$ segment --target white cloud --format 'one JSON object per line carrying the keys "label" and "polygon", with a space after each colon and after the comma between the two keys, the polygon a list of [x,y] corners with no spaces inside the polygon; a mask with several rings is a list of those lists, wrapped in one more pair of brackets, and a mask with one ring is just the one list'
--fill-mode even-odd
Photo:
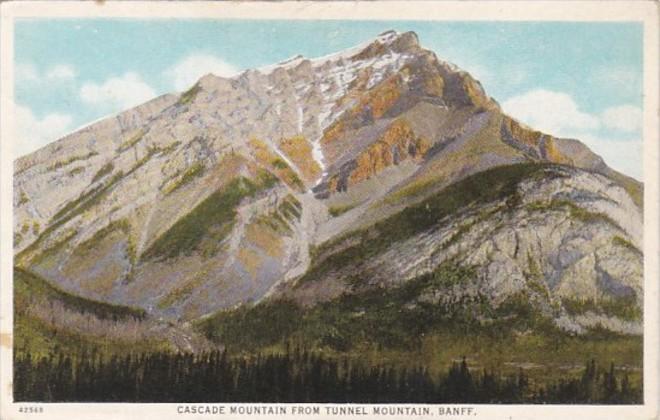
{"label": "white cloud", "polygon": [[72,66],[65,64],[58,64],[47,71],[45,75],[46,79],[52,80],[65,79],[74,79],[76,76],[76,70]]}
{"label": "white cloud", "polygon": [[234,75],[240,71],[234,66],[215,56],[201,53],[195,53],[183,59],[164,72],[164,76],[168,79],[174,88],[179,91],[185,90],[189,88],[201,77],[209,73],[212,73],[218,76],[225,77],[229,77]]}
{"label": "white cloud", "polygon": [[597,130],[600,126],[600,121],[598,117],[581,111],[572,97],[565,93],[541,89],[537,89],[512,98],[502,103],[502,107],[505,112],[536,129],[558,136],[573,136],[577,133],[586,131]]}
{"label": "white cloud", "polygon": [[15,104],[16,139],[13,145],[14,151],[14,156],[21,156],[31,152],[57,139],[66,134],[70,130],[72,119],[70,115],[55,113],[48,114],[40,119],[36,118],[31,109]]}
{"label": "white cloud", "polygon": [[615,140],[589,134],[583,134],[578,138],[593,151],[603,158],[610,167],[618,171],[622,172],[639,180],[643,180],[643,142],[639,139],[635,139]]}
{"label": "white cloud", "polygon": [[641,131],[642,125],[642,110],[638,107],[630,105],[622,105],[608,108],[600,115],[604,126],[608,128],[626,132],[637,132]]}
{"label": "white cloud", "polygon": [[155,91],[134,72],[128,72],[119,77],[113,77],[100,84],[89,82],[85,83],[80,90],[80,99],[87,104],[105,107],[120,110],[132,107],[151,99],[156,96]]}
{"label": "white cloud", "polygon": [[15,67],[15,77],[18,82],[26,82],[35,83],[50,82],[67,81],[75,79],[77,73],[74,67],[68,64],[59,64],[55,65],[41,74],[36,67],[31,63],[17,63]]}
{"label": "white cloud", "polygon": [[15,78],[17,82],[34,81],[39,80],[39,75],[34,65],[30,63],[16,63],[14,70],[15,72]]}
{"label": "white cloud", "polygon": [[566,137],[579,139],[605,160],[608,165],[615,169],[638,179],[642,179],[642,141],[638,138],[614,138],[601,129],[612,129],[621,132],[636,133],[641,127],[642,112],[639,108],[629,105],[624,105],[608,108],[599,115],[581,111],[576,102],[568,93],[537,89],[512,98],[502,103],[502,108],[506,113],[538,130],[560,137]]}

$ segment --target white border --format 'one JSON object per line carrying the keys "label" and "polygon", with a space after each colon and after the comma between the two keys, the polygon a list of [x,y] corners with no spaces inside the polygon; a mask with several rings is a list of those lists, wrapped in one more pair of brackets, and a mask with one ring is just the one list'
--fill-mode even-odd
{"label": "white border", "polygon": [[[273,3],[253,2],[239,3],[183,1],[161,2],[72,2],[34,1],[1,4],[0,63],[0,331],[0,418],[10,420],[32,417],[17,412],[19,406],[42,406],[45,413],[33,416],[51,419],[110,419],[133,418],[149,419],[180,418],[232,418],[228,415],[203,416],[177,415],[176,404],[13,404],[11,395],[12,255],[12,178],[11,139],[14,133],[13,106],[13,23],[16,18],[43,17],[97,18],[118,17],[126,18],[227,19],[409,20],[520,21],[636,21],[644,24],[644,201],[645,209],[644,262],[645,284],[644,341],[644,406],[476,405],[477,418],[528,419],[555,419],[573,414],[586,418],[611,419],[658,419],[658,383],[658,324],[659,222],[660,191],[658,182],[659,170],[658,77],[659,73],[658,34],[658,5],[651,1],[430,1],[392,2],[291,2]],[[250,416],[256,418],[273,418],[273,416]],[[359,418],[384,418],[366,415]],[[455,416],[450,418],[476,418]]]}

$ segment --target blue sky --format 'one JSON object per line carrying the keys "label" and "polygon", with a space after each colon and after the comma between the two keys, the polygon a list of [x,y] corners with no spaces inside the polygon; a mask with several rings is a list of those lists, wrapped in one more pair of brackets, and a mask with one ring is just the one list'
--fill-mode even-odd
{"label": "blue sky", "polygon": [[15,98],[17,105],[18,136],[15,147],[18,154],[27,153],[86,123],[137,104],[159,94],[186,89],[201,75],[210,72],[228,76],[244,69],[270,64],[298,54],[310,57],[323,55],[361,43],[388,29],[416,31],[423,46],[436,52],[441,59],[455,63],[474,75],[507,112],[526,123],[555,135],[580,138],[615,168],[641,180],[642,26],[636,23],[477,22],[327,21],[75,19],[17,20],[15,27]]}

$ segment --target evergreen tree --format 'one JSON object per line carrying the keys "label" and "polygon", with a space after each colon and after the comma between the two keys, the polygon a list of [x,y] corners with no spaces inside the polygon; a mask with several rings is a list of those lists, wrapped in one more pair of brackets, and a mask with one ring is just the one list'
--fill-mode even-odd
{"label": "evergreen tree", "polygon": [[14,395],[16,401],[91,401],[106,402],[119,401],[162,402],[186,401],[191,402],[303,402],[404,403],[487,403],[492,402],[517,403],[526,402],[549,403],[589,403],[628,404],[642,402],[641,389],[633,387],[626,372],[619,380],[613,362],[608,371],[599,373],[595,360],[590,360],[579,377],[569,378],[533,389],[523,369],[508,377],[484,370],[480,373],[472,373],[465,358],[459,363],[453,363],[447,372],[432,376],[424,365],[414,367],[383,365],[372,366],[345,358],[341,361],[302,349],[289,350],[283,354],[230,357],[226,351],[195,354],[159,353],[117,356],[106,359],[94,352],[75,355],[55,353],[37,360],[28,353],[14,356]]}

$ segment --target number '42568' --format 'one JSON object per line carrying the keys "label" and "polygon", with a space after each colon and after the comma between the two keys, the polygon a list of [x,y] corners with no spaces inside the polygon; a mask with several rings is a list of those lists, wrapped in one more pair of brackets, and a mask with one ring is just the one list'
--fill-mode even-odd
{"label": "number '42568'", "polygon": [[18,410],[20,412],[18,413],[31,414],[38,414],[43,413],[43,407],[39,406],[20,406]]}

